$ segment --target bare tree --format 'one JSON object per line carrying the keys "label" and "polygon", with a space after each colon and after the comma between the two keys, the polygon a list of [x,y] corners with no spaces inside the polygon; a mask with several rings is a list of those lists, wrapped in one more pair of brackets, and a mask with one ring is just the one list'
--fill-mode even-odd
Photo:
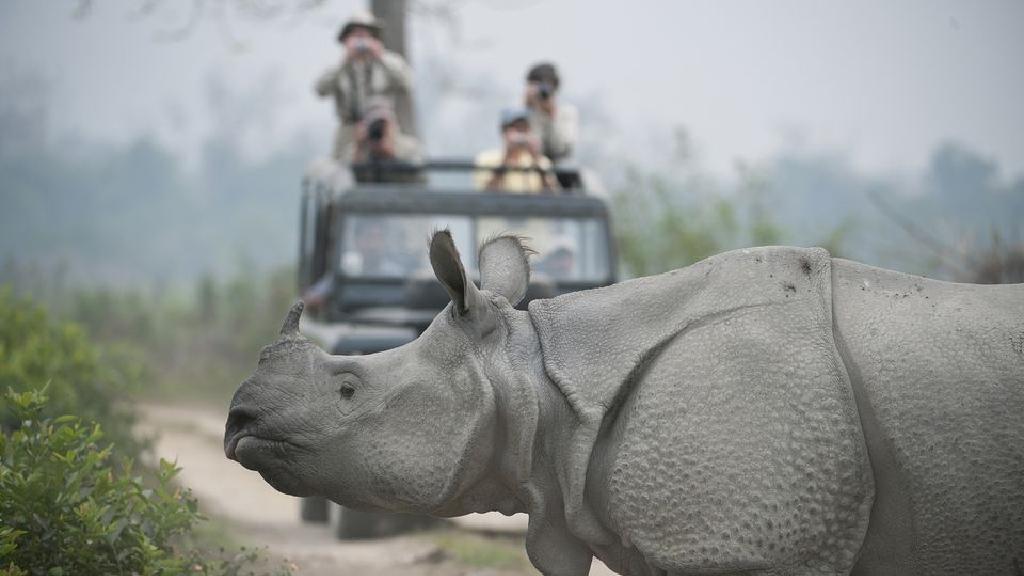
{"label": "bare tree", "polygon": [[[214,20],[229,39],[238,43],[231,32],[231,24],[234,17],[252,21],[269,21],[288,16],[295,16],[317,10],[331,3],[333,0],[192,0],[184,10],[184,17],[182,21],[157,33],[157,39],[165,41],[175,41],[188,37],[200,22],[207,18]],[[154,19],[163,22],[170,18],[181,18],[182,5],[186,3],[166,0],[138,0],[129,8],[129,17],[137,19]],[[78,19],[88,18],[97,5],[96,0],[77,0],[72,15]]]}

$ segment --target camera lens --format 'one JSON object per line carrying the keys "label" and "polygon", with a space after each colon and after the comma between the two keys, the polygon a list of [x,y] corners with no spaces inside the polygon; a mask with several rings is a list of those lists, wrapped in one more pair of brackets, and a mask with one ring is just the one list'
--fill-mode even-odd
{"label": "camera lens", "polygon": [[375,119],[367,127],[367,135],[368,139],[375,141],[383,140],[386,130],[386,121],[383,119]]}

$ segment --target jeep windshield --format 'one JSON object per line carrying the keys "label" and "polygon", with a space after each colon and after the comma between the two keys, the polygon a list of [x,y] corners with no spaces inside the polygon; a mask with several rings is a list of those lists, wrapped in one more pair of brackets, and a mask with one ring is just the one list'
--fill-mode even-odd
{"label": "jeep windshield", "polygon": [[606,282],[611,274],[608,258],[607,231],[603,220],[593,217],[563,217],[436,214],[349,214],[343,216],[340,223],[337,269],[344,277],[355,279],[384,279],[433,278],[426,248],[431,231],[447,228],[451,230],[468,273],[476,276],[476,256],[479,246],[489,238],[502,233],[511,233],[525,237],[529,246],[538,252],[531,262],[534,281],[541,281],[597,284]]}

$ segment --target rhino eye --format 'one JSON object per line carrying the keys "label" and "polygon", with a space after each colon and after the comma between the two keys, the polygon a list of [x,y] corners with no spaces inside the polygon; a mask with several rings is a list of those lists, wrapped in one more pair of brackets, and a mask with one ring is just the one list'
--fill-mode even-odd
{"label": "rhino eye", "polygon": [[343,383],[340,387],[339,394],[343,400],[347,400],[351,399],[355,392],[355,388],[347,383]]}

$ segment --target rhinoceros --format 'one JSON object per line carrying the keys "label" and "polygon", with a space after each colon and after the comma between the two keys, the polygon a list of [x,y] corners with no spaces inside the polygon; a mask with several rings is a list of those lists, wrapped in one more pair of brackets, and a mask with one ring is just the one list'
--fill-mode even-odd
{"label": "rhinoceros", "polygon": [[296,496],[321,495],[347,507],[452,516],[478,512],[529,513],[526,549],[533,564],[546,575],[586,575],[595,555],[620,574],[635,575],[745,574],[1022,575],[1024,563],[1024,285],[983,286],[935,281],[835,258],[823,249],[768,247],[727,252],[665,274],[529,303],[527,311],[516,309],[529,284],[528,248],[515,236],[500,236],[480,247],[480,288],[468,277],[448,231],[435,233],[429,245],[430,265],[452,300],[418,339],[400,348],[360,357],[330,356],[299,333],[300,303],[290,309],[279,339],[261,352],[257,371],[235,392],[223,439],[227,456],[260,473],[275,489]]}

